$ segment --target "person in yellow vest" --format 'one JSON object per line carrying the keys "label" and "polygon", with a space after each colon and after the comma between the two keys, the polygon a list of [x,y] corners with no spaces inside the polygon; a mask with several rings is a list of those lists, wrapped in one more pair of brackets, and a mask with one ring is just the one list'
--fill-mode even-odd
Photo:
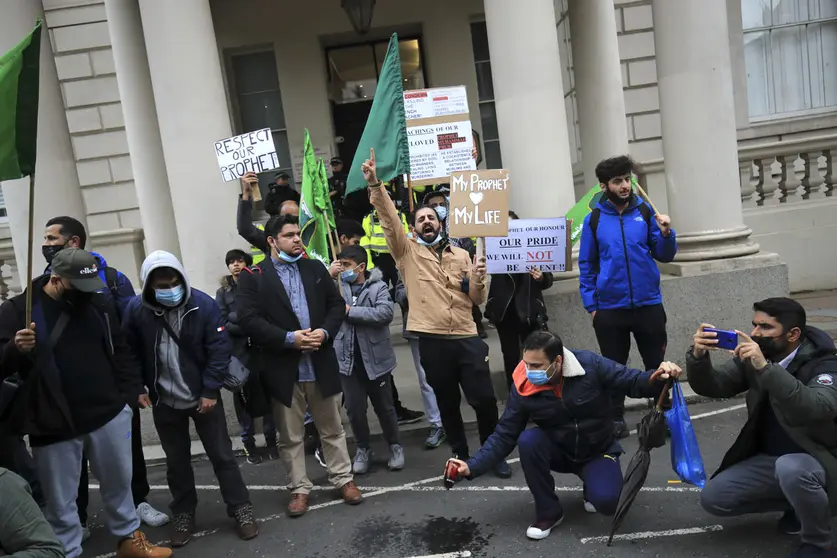
{"label": "person in yellow vest", "polygon": [[[383,281],[394,288],[398,280],[398,273],[395,262],[390,253],[377,212],[373,209],[364,219],[362,223],[364,235],[360,242],[360,246],[368,250],[376,267],[380,268],[383,275]],[[398,211],[406,235],[409,233],[409,226],[405,214]],[[393,197],[391,192],[387,190],[388,194]]]}

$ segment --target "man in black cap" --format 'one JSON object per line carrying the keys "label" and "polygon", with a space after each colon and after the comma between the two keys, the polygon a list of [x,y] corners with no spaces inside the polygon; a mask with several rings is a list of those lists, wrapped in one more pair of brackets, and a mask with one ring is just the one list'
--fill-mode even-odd
{"label": "man in black cap", "polygon": [[22,294],[4,303],[0,309],[0,370],[17,372],[22,380],[11,406],[2,418],[16,434],[28,434],[46,501],[45,516],[70,558],[81,555],[82,529],[76,502],[84,450],[99,482],[105,521],[111,533],[120,538],[116,558],[151,557],[169,557],[172,550],[152,546],[139,529],[140,523],[132,493],[132,406],[146,407],[150,402],[141,381],[140,371],[121,332],[113,301],[101,293],[105,285],[99,275],[99,262],[91,253],[76,248],[65,248],[57,253],[51,263],[50,274],[34,279],[32,286],[32,319],[28,325],[25,317],[26,295]]}
{"label": "man in black cap", "polygon": [[279,214],[280,205],[289,200],[293,201],[299,204],[301,197],[299,193],[290,184],[290,177],[285,171],[280,171],[275,176],[274,182],[270,184],[268,193],[264,199],[264,206],[265,212],[272,216]]}
{"label": "man in black cap", "polygon": [[334,209],[335,215],[343,216],[343,196],[345,195],[346,179],[346,173],[343,172],[343,161],[338,156],[331,159],[330,164],[332,171],[332,176],[329,180],[329,193]]}

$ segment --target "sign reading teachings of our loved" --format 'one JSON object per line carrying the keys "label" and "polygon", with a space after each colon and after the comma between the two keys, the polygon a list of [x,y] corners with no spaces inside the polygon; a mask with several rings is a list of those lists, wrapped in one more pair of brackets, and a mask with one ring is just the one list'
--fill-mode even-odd
{"label": "sign reading teachings of our loved", "polygon": [[453,172],[477,169],[472,154],[474,143],[467,100],[467,92],[465,86],[448,87],[405,91],[404,96],[412,185],[417,186],[432,185],[446,180]]}
{"label": "sign reading teachings of our loved", "polygon": [[214,142],[216,154],[222,177],[225,182],[232,181],[240,178],[249,172],[260,173],[280,168],[280,163],[276,151],[270,129],[266,128]]}
{"label": "sign reading teachings of our loved", "polygon": [[508,236],[501,238],[485,238],[487,269],[488,274],[508,274],[525,273],[535,267],[546,272],[558,272],[571,271],[572,267],[570,232],[571,228],[571,220],[569,226],[565,217],[541,219],[519,219],[509,221]]}
{"label": "sign reading teachings of our loved", "polygon": [[503,237],[508,235],[509,219],[508,212],[510,179],[508,170],[483,170],[479,171],[455,172],[450,175],[451,189],[449,228],[451,237]]}

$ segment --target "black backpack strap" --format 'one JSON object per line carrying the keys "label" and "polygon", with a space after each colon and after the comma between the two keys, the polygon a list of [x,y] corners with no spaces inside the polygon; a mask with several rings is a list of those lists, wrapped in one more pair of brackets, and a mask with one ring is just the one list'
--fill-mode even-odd
{"label": "black backpack strap", "polygon": [[650,229],[652,215],[651,210],[646,203],[643,202],[638,205],[638,209],[643,218]]}
{"label": "black backpack strap", "polygon": [[108,266],[104,268],[105,280],[106,285],[114,297],[116,297],[118,292],[118,271],[114,268]]}
{"label": "black backpack strap", "polygon": [[203,365],[199,362],[197,357],[188,346],[184,345],[182,341],[177,334],[176,334],[166,318],[160,315],[157,320],[159,320],[170,337],[179,348],[181,350],[186,354],[199,369],[203,369]]}
{"label": "black backpack strap", "polygon": [[601,212],[600,208],[596,207],[590,212],[589,226],[592,233],[592,237],[594,242],[598,245],[597,236],[597,228],[599,223]]}

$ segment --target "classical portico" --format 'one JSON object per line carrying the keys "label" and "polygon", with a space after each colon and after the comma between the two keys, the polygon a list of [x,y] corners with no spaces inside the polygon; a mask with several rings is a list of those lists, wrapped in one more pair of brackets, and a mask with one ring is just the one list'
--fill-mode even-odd
{"label": "classical portico", "polygon": [[[648,1],[627,16],[615,10],[613,0],[526,0],[466,0],[451,7],[443,0],[415,3],[404,0],[378,0],[369,37],[386,37],[396,29],[402,37],[422,39],[421,60],[406,79],[424,86],[466,85],[473,122],[487,148],[514,176],[512,207],[523,217],[561,216],[595,182],[594,165],[603,158],[632,152],[643,166],[640,178],[659,207],[671,215],[681,246],[676,263],[664,266],[668,312],[683,322],[672,325],[671,342],[681,346],[705,310],[719,323],[741,325],[753,299],[788,292],[787,269],[775,254],[760,253],[743,212],[733,67],[729,45],[728,2],[722,0]],[[252,95],[263,95],[266,121],[292,154],[301,148],[301,129],[308,126],[316,142],[336,154],[343,139],[329,115],[346,108],[333,93],[338,56],[328,54],[339,45],[346,57],[363,48],[336,0],[299,3],[288,0],[99,0],[76,9],[68,0],[11,0],[0,7],[0,48],[8,48],[25,33],[43,1],[53,27],[51,48],[45,37],[41,122],[50,129],[40,134],[38,222],[54,214],[70,214],[90,222],[95,238],[112,241],[121,234],[144,235],[144,246],[118,262],[121,267],[158,248],[180,253],[194,286],[212,292],[223,270],[223,252],[243,244],[234,230],[238,184],[221,182],[211,142],[238,132],[253,118],[241,108],[255,98],[244,96],[235,60],[253,50],[275,59],[275,86],[267,80]],[[569,279],[547,298],[554,324],[572,346],[596,347],[578,296],[577,281]],[[572,49],[572,78],[579,113],[567,115],[563,95],[570,85],[556,26],[566,5]],[[16,194],[17,184],[3,184],[16,253],[24,251],[25,197]],[[112,69],[68,71],[70,62],[94,59],[112,50]],[[107,192],[128,192],[136,198],[111,213],[97,210]],[[109,89],[111,97],[80,98],[84,79]],[[641,123],[661,149],[658,156],[638,147]],[[473,14],[483,14],[487,49],[479,49],[478,30]],[[94,41],[75,34],[83,26],[103,35]],[[119,121],[108,125],[105,108],[119,111]],[[637,32],[653,14],[653,35]],[[623,62],[628,49],[637,49],[638,62]],[[97,121],[79,123],[92,107]],[[655,78],[656,88],[630,89]],[[90,142],[113,139],[96,152]],[[579,158],[574,140],[577,125],[581,148]],[[370,83],[371,77],[357,74],[356,83]],[[282,100],[268,108],[270,94]],[[125,153],[104,148],[120,144]],[[322,69],[324,51],[330,67]],[[635,96],[644,94],[638,109]]]}

